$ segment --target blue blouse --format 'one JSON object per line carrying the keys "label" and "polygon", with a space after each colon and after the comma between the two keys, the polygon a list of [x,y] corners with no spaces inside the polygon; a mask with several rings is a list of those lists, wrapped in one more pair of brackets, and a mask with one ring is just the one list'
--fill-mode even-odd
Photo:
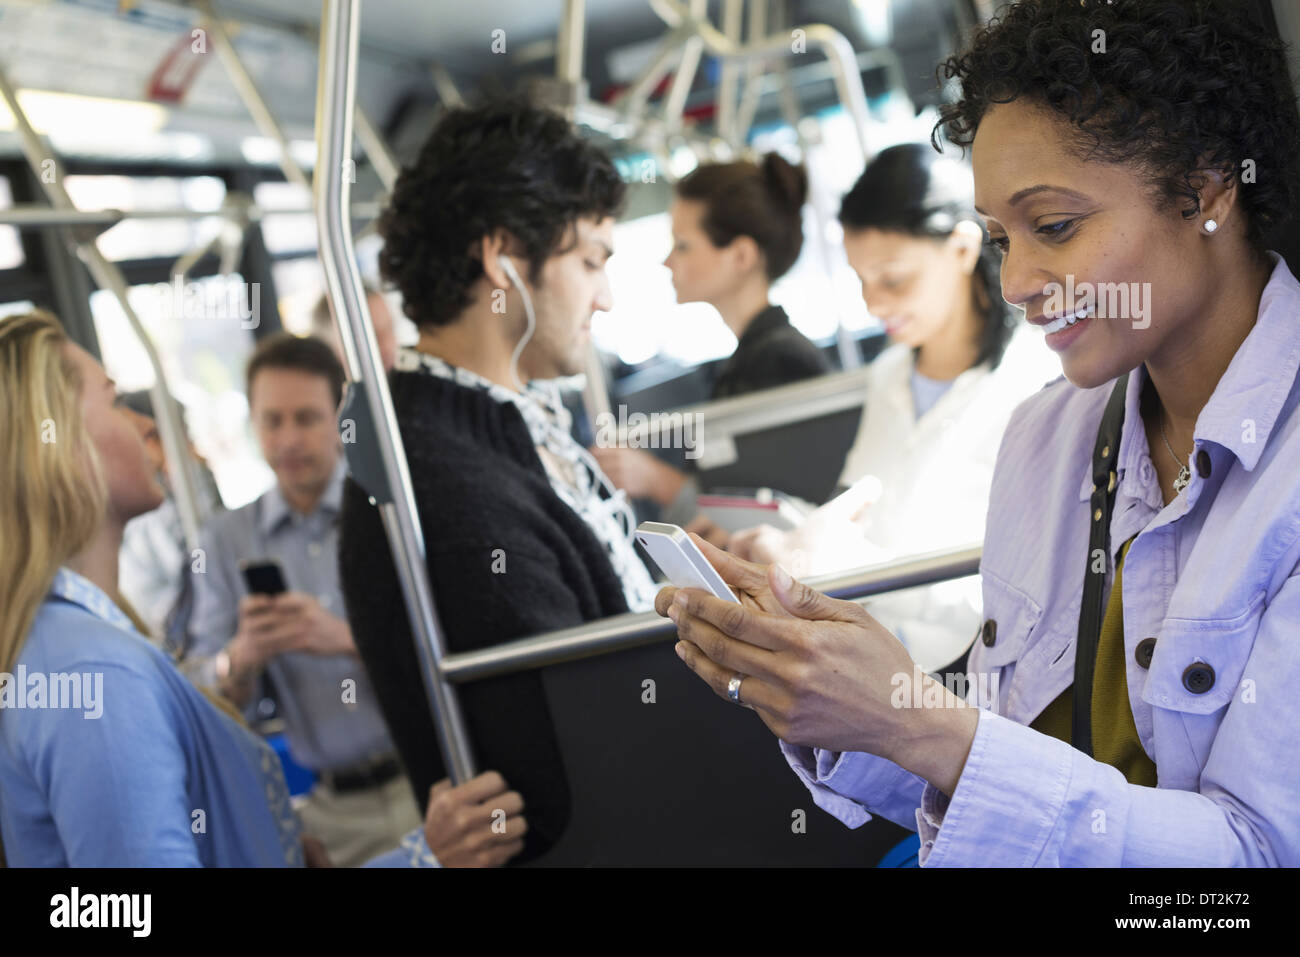
{"label": "blue blouse", "polygon": [[[80,575],[62,567],[36,617],[12,674],[0,674],[0,834],[10,866],[303,866],[299,826],[277,758],[265,742],[212,705],[175,667],[168,657],[142,637],[103,591]],[[371,863],[399,864],[431,862],[420,834],[407,846]]]}
{"label": "blue blouse", "polygon": [[923,375],[913,369],[910,385],[915,409],[916,418],[919,419],[929,411],[952,385],[952,380],[937,380]]}

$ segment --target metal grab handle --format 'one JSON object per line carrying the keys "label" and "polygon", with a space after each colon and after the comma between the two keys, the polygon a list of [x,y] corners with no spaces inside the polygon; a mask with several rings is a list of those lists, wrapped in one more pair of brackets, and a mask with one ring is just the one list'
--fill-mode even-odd
{"label": "metal grab handle", "polygon": [[[443,660],[443,673],[449,681],[462,683],[625,650],[657,641],[674,630],[672,622],[653,612],[620,615],[484,649],[451,655]],[[836,599],[859,600],[885,593],[978,574],[983,546],[977,543],[955,549],[917,555],[902,560],[809,580],[807,584]]]}
{"label": "metal grab handle", "polygon": [[379,505],[406,607],[444,763],[454,784],[460,784],[474,776],[474,761],[457,695],[441,672],[445,654],[425,562],[426,551],[407,461],[371,321],[349,230],[350,178],[344,174],[350,167],[355,97],[359,12],[356,0],[323,0],[320,63],[316,118],[318,157],[313,197],[319,232],[319,246],[330,305],[342,343],[353,390],[364,393],[369,422],[352,422],[353,428],[369,430],[392,493],[392,501]]}

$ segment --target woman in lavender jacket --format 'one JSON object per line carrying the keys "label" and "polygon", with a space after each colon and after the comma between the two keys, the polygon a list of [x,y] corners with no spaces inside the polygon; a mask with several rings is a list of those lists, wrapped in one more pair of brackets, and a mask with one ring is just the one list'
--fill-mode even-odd
{"label": "woman in lavender jacket", "polygon": [[[1294,744],[1300,677],[1300,413],[1300,285],[1266,238],[1295,203],[1299,124],[1281,43],[1251,26],[1242,8],[1216,0],[1042,0],[1015,4],[944,67],[962,93],[942,114],[950,140],[972,149],[977,207],[1002,255],[1002,294],[1045,332],[1066,376],[1019,406],[1002,440],[993,481],[981,567],[985,620],[969,660],[976,691],[963,700],[918,670],[899,642],[856,604],[832,600],[791,580],[782,568],[756,566],[708,548],[709,557],[743,597],[741,607],[689,590],[664,589],[656,607],[677,621],[680,656],[721,695],[757,710],[819,805],[853,827],[877,814],[919,831],[921,865],[1300,866],[1300,753]],[[1106,596],[1091,691],[1092,748],[1072,746],[1071,698],[1085,576],[1104,576]],[[1108,552],[1092,550],[1094,451],[1114,484]],[[1124,420],[1114,447],[1097,439],[1103,411],[1114,390]]]}

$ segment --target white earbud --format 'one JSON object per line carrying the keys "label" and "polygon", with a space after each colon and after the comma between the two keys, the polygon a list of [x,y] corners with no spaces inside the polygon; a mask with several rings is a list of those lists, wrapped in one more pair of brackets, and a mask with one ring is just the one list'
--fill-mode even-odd
{"label": "white earbud", "polygon": [[518,374],[518,362],[523,350],[532,337],[536,327],[536,320],[531,298],[508,255],[500,254],[498,259],[503,270],[520,295],[523,302],[528,322],[526,330],[513,351],[510,369],[512,377],[521,393],[525,391],[525,387]]}
{"label": "white earbud", "polygon": [[502,268],[511,282],[516,288],[520,288],[522,284],[510,258],[504,254],[500,254],[498,258]]}

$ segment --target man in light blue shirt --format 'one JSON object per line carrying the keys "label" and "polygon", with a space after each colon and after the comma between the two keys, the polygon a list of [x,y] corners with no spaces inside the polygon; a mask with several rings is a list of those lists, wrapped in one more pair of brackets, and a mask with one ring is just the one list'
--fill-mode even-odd
{"label": "man in light blue shirt", "polygon": [[[344,374],[330,348],[320,341],[283,335],[264,340],[248,363],[250,414],[263,452],[276,476],[276,485],[252,503],[211,520],[203,534],[203,568],[195,573],[195,607],[190,627],[193,643],[185,667],[197,682],[219,688],[235,705],[252,710],[264,677],[269,679],[284,720],[291,756],[319,777],[300,814],[308,831],[321,839],[336,865],[354,865],[393,845],[421,821],[344,614],[337,564],[337,521],[345,470],[335,420]],[[278,561],[288,591],[277,596],[249,595],[239,568],[241,560]]]}

